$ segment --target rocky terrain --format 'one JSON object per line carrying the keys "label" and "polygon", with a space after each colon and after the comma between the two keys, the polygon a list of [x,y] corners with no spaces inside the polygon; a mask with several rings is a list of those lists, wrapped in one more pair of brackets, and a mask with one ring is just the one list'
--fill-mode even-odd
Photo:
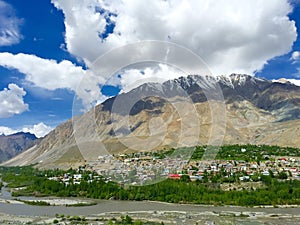
{"label": "rocky terrain", "polygon": [[196,145],[219,145],[241,143],[261,144],[300,147],[300,87],[288,82],[275,82],[246,75],[234,74],[230,76],[219,76],[215,77],[192,75],[161,83],[146,83],[128,92],[109,99],[83,115],[72,119],[60,125],[36,145],[3,165],[26,165],[37,162],[42,167],[69,167],[78,165],[90,160],[96,160],[99,155],[127,152],[160,150],[165,148]]}
{"label": "rocky terrain", "polygon": [[23,151],[33,146],[38,143],[37,138],[34,134],[28,133],[20,132],[15,134],[7,135],[0,135],[0,162],[6,161],[6,160],[10,159],[19,154]]}

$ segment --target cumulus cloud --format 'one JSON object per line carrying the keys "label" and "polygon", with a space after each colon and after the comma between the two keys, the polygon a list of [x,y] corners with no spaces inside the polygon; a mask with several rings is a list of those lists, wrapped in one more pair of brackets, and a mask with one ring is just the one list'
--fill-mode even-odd
{"label": "cumulus cloud", "polygon": [[2,0],[0,0],[0,46],[8,46],[19,43],[19,42],[22,38],[22,36],[20,33],[20,26],[22,23],[22,19],[17,18],[15,14],[15,11],[12,6],[8,4]]}
{"label": "cumulus cloud", "polygon": [[49,126],[48,126],[42,122],[39,123],[32,126],[27,126],[22,129],[23,132],[28,132],[34,134],[35,134],[36,137],[41,138],[39,137],[44,137],[46,135],[51,131],[53,130],[53,128]]}
{"label": "cumulus cloud", "polygon": [[53,5],[64,12],[66,31],[65,35],[66,47],[68,51],[85,61],[89,65],[99,56],[116,47],[142,40],[157,40],[173,42],[185,46],[203,58],[215,74],[245,73],[250,74],[262,69],[269,59],[289,52],[297,36],[295,23],[286,16],[292,11],[292,7],[287,0],[255,0],[251,1],[229,0],[171,0],[167,1],[129,0],[108,1],[98,0],[52,0]]}
{"label": "cumulus cloud", "polygon": [[[49,90],[54,90],[64,88],[71,90],[77,93],[83,101],[86,106],[93,102],[99,98],[101,94],[99,88],[96,84],[101,83],[101,77],[96,77],[89,71],[84,70],[82,67],[76,66],[69,61],[65,60],[58,62],[54,60],[44,59],[38,57],[34,55],[22,54],[22,53],[14,55],[10,53],[5,52],[0,54],[0,65],[4,67],[12,69],[16,69],[21,73],[25,74],[25,80],[36,86]],[[84,83],[82,81],[85,76]]]}
{"label": "cumulus cloud", "polygon": [[[242,0],[155,0],[151,1],[143,0],[118,0],[114,1],[92,0],[51,0],[55,7],[59,9],[64,13],[65,33],[65,49],[84,61],[89,69],[85,70],[81,67],[77,66],[66,60],[59,62],[54,60],[42,59],[33,55],[4,53],[0,53],[0,66],[16,69],[25,75],[25,80],[36,86],[50,90],[66,88],[75,92],[84,106],[88,108],[106,99],[100,92],[100,87],[106,83],[110,74],[104,73],[118,64],[124,58],[138,58],[139,54],[154,55],[161,49],[143,48],[137,51],[119,53],[114,59],[105,61],[96,73],[92,70],[95,60],[100,56],[104,56],[113,49],[129,44],[147,40],[165,41],[181,45],[200,56],[216,75],[222,74],[241,73],[253,74],[262,69],[269,59],[289,52],[297,36],[295,22],[289,19],[288,15],[293,9],[287,0],[254,0],[250,1]],[[176,73],[169,67],[163,67],[160,60],[157,65],[143,69],[144,74],[140,74],[140,69],[130,68],[122,71],[122,76],[114,82],[121,87],[122,91],[127,91],[146,81],[162,81],[180,76],[181,72]],[[173,62],[184,62],[191,67],[196,64],[186,59],[180,54],[173,54]],[[166,59],[169,51],[165,51]]]}
{"label": "cumulus cloud", "polygon": [[288,81],[298,86],[300,86],[300,80],[298,79],[287,79]]}
{"label": "cumulus cloud", "polygon": [[2,126],[0,126],[0,135],[8,135],[13,134],[18,132],[18,131],[8,127]]}
{"label": "cumulus cloud", "polygon": [[20,114],[28,110],[29,107],[28,104],[24,103],[24,99],[23,98],[26,94],[26,92],[22,88],[15,84],[12,83],[8,85],[8,88],[4,88],[4,90],[0,91],[0,118],[5,118],[10,117],[16,114]]}
{"label": "cumulus cloud", "polygon": [[146,68],[142,70],[138,69],[128,69],[121,73],[122,74],[120,78],[120,86],[122,87],[121,92],[127,92],[139,86],[148,81],[149,82],[156,82],[161,83],[168,80],[177,78],[179,76],[183,76],[187,75],[184,72],[166,65],[164,64],[160,64],[156,67],[146,67]]}
{"label": "cumulus cloud", "polygon": [[42,122],[39,123],[34,125],[26,126],[20,129],[13,129],[8,127],[2,126],[0,126],[0,134],[8,135],[13,134],[19,132],[28,132],[34,134],[35,134],[35,136],[39,138],[42,137],[43,137],[49,133],[53,128],[49,126],[48,126]]}
{"label": "cumulus cloud", "polygon": [[298,51],[294,51],[291,56],[291,60],[298,61],[300,58],[300,52]]}
{"label": "cumulus cloud", "polygon": [[78,67],[71,63],[70,61],[64,60],[58,63],[57,61],[53,60],[43,59],[38,57],[34,55],[30,55],[21,53],[16,55],[6,52],[0,54],[0,65],[9,68],[17,69],[20,72],[26,75],[26,80],[29,81],[35,85],[49,90],[53,90],[61,88],[67,88],[72,90],[76,89],[78,83],[83,77],[86,72],[80,67]]}

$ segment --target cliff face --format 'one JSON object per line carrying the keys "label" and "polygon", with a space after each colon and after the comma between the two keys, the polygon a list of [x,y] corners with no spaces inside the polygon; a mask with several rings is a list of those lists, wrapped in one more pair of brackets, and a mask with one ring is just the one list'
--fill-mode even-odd
{"label": "cliff face", "polygon": [[278,83],[246,75],[234,74],[230,76],[209,77],[193,75],[168,81],[162,84],[154,83],[146,83],[128,92],[107,100],[82,116],[67,121],[48,134],[40,143],[4,164],[7,165],[25,165],[38,162],[42,167],[70,167],[82,163],[86,160],[95,160],[99,155],[126,152],[159,150],[165,148],[191,145],[251,143],[300,147],[300,88],[290,83]]}

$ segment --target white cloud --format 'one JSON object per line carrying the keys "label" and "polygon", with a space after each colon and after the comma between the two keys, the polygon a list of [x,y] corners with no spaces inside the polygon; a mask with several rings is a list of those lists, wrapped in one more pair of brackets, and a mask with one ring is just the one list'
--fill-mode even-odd
{"label": "white cloud", "polygon": [[21,53],[16,55],[9,53],[5,52],[0,54],[0,65],[8,68],[12,68],[16,69],[22,73],[26,75],[26,80],[29,81],[35,85],[49,90],[53,90],[61,88],[67,88],[71,90],[75,90],[77,86],[85,74],[86,72],[80,67],[78,67],[71,63],[70,61],[64,60],[58,63],[57,61],[53,60],[43,59],[38,57],[34,55],[30,55]]}
{"label": "white cloud", "polygon": [[28,110],[28,104],[24,103],[23,97],[26,95],[26,92],[21,88],[17,85],[12,83],[8,85],[8,88],[4,88],[4,90],[0,91],[0,118],[6,118],[12,116],[16,114],[20,114]]}
{"label": "white cloud", "polygon": [[12,69],[16,69],[21,73],[25,74],[25,80],[36,86],[49,90],[54,90],[64,88],[74,91],[83,100],[83,104],[87,107],[90,108],[90,103],[95,101],[101,97],[100,91],[97,85],[98,83],[102,83],[101,77],[96,77],[89,71],[84,70],[82,67],[76,66],[69,61],[65,60],[58,62],[54,60],[44,59],[38,57],[34,55],[22,54],[22,53],[14,55],[10,53],[5,52],[0,54],[0,65]]}
{"label": "white cloud", "polygon": [[34,125],[26,126],[20,129],[13,129],[8,127],[2,126],[0,126],[0,134],[8,135],[13,134],[19,132],[28,132],[34,134],[35,134],[35,136],[39,138],[42,137],[43,137],[49,133],[53,128],[44,124],[45,123],[41,122],[39,123]]}
{"label": "white cloud", "polygon": [[[296,70],[298,71],[291,75],[293,76],[291,77],[300,78],[300,67],[297,67]],[[294,63],[297,63],[297,61],[294,61]]]}
{"label": "white cloud", "polygon": [[[220,74],[243,73],[252,74],[256,71],[262,69],[269,59],[289,52],[297,36],[296,28],[294,21],[290,21],[287,15],[293,10],[287,0],[255,0],[251,1],[241,0],[176,0],[170,1],[155,0],[151,1],[143,0],[118,0],[114,1],[92,0],[51,0],[55,7],[63,11],[65,18],[65,49],[82,60],[91,68],[95,59],[114,48],[143,40],[154,40],[167,41],[182,45],[190,49],[201,57],[212,70],[213,74]],[[81,100],[86,109],[107,98],[100,93],[99,85],[105,84],[110,74],[100,73],[96,75],[90,70],[86,70],[66,60],[59,62],[52,60],[40,58],[34,55],[4,53],[0,53],[0,66],[16,69],[25,75],[25,80],[36,86],[49,90],[64,88],[74,91]],[[156,67],[145,69],[145,75],[140,74],[138,69],[132,68],[123,72],[118,84],[122,86],[122,91],[127,91],[146,81],[162,81],[177,77],[183,73],[174,74],[172,69],[157,63]],[[138,54],[138,51],[118,54],[115,60],[108,61],[101,71],[108,71],[112,64],[131,54]],[[182,56],[178,53],[175,62],[183,61]],[[146,53],[159,50],[145,48]],[[108,27],[114,31],[110,34],[106,33]],[[186,65],[190,61],[186,59]]]}
{"label": "white cloud", "polygon": [[120,81],[120,85],[122,88],[121,92],[127,92],[141,85],[146,82],[156,82],[161,83],[168,80],[177,78],[177,77],[186,75],[185,73],[177,69],[171,67],[164,64],[159,64],[157,68],[147,67],[143,70],[137,69],[129,69],[124,71],[121,76]]}
{"label": "white cloud", "polygon": [[[293,10],[287,0],[255,0],[251,1],[243,0],[174,0],[170,1],[127,0],[110,1],[96,0],[52,0],[53,4],[64,12],[66,31],[65,35],[66,47],[68,51],[82,59],[89,65],[100,55],[116,47],[142,40],[158,40],[175,42],[190,49],[202,57],[215,74],[230,74],[234,72],[252,74],[256,71],[262,69],[269,59],[289,52],[297,36],[296,28],[294,21],[290,21],[287,15]],[[108,24],[115,24],[113,32],[104,38],[105,29]]]}
{"label": "white cloud", "polygon": [[15,14],[15,10],[13,9],[11,5],[8,4],[2,0],[0,0],[0,46],[8,46],[19,43],[19,41],[22,39],[22,35],[20,33],[20,26],[22,23],[22,19],[17,18]]}
{"label": "white cloud", "polygon": [[8,127],[2,126],[0,126],[0,135],[4,135],[2,134],[7,135],[13,134],[18,132],[18,131]]}
{"label": "white cloud", "polygon": [[23,128],[22,131],[24,132],[28,132],[34,134],[35,134],[36,137],[41,138],[39,137],[44,137],[46,135],[51,131],[53,130],[53,128],[44,124],[45,123],[41,122],[32,126],[28,126]]}
{"label": "white cloud", "polygon": [[292,60],[296,61],[300,59],[300,52],[298,51],[294,51],[291,56],[291,60]]}
{"label": "white cloud", "polygon": [[300,86],[300,80],[298,79],[287,79],[288,81],[298,86]]}

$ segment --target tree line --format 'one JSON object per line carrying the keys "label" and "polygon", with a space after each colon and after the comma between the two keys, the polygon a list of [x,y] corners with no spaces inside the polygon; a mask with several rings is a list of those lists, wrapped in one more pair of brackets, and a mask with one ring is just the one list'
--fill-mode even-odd
{"label": "tree line", "polygon": [[[52,171],[40,171],[33,168],[27,167],[25,168],[0,168],[3,181],[9,182],[11,186],[16,187],[26,184],[27,188],[13,193],[14,196],[25,195],[68,197],[82,197],[98,199],[135,200],[135,201],[148,200],[175,203],[214,204],[212,205],[237,205],[244,206],[267,205],[296,204],[300,204],[300,181],[294,180],[290,180],[282,181],[270,176],[262,176],[261,180],[266,188],[251,190],[244,190],[238,191],[234,190],[228,191],[221,190],[218,183],[206,183],[202,181],[190,182],[190,180],[183,176],[181,180],[172,180],[168,179],[152,185],[140,186],[123,186],[113,182],[108,182],[103,179],[95,180],[90,183],[84,179],[78,184],[69,183],[68,185],[58,181],[50,180],[44,175]],[[57,174],[66,172],[67,171],[57,170]]]}

